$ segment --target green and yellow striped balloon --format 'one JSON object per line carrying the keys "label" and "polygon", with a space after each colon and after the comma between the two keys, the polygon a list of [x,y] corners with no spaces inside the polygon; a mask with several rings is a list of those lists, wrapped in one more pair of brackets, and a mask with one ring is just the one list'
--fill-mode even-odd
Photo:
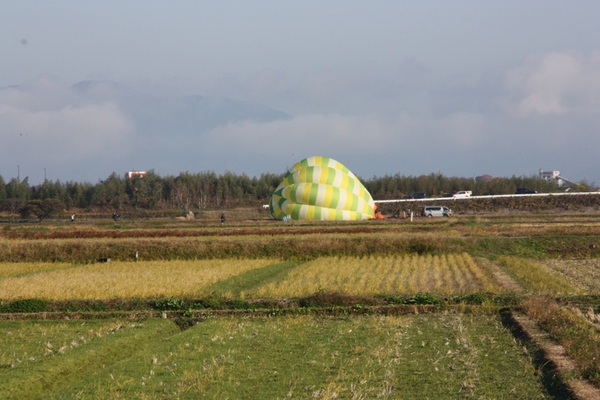
{"label": "green and yellow striped balloon", "polygon": [[269,205],[270,213],[276,218],[282,220],[289,218],[296,220],[362,220],[374,218],[375,205],[370,194],[354,174],[340,163],[328,157],[314,156],[305,159],[295,164],[286,174],[282,182],[273,193]]}

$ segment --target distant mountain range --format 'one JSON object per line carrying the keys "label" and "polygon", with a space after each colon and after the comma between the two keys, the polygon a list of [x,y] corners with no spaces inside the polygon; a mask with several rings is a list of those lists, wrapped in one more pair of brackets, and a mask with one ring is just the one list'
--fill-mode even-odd
{"label": "distant mountain range", "polygon": [[289,119],[292,117],[285,113],[255,102],[238,101],[228,98],[217,98],[201,96],[158,97],[146,94],[115,82],[105,81],[82,81],[72,86],[73,91],[80,96],[80,100],[84,102],[102,102],[107,101],[116,102],[119,106],[120,110],[133,119],[136,125],[138,133],[144,136],[164,135],[170,133],[185,136],[195,136],[220,126],[247,121],[264,122]]}

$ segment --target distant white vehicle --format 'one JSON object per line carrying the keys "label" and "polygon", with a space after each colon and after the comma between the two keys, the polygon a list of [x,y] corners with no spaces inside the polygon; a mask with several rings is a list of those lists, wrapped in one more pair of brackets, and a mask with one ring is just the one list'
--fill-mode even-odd
{"label": "distant white vehicle", "polygon": [[451,209],[441,206],[425,206],[421,214],[422,216],[427,217],[449,217],[453,214],[452,213]]}
{"label": "distant white vehicle", "polygon": [[472,191],[458,191],[452,196],[455,198],[467,198],[472,196]]}

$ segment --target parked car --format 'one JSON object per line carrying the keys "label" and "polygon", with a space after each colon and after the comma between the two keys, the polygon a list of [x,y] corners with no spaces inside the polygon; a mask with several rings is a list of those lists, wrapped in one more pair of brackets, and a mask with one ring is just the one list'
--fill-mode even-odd
{"label": "parked car", "polygon": [[452,193],[445,193],[440,196],[442,198],[450,198],[454,197],[454,194]]}
{"label": "parked car", "polygon": [[535,194],[538,192],[527,188],[517,188],[515,194]]}
{"label": "parked car", "polygon": [[452,196],[455,198],[466,198],[471,197],[472,193],[472,191],[458,191]]}
{"label": "parked car", "polygon": [[427,217],[448,217],[452,215],[452,211],[448,207],[440,206],[427,206],[423,208],[422,216]]}
{"label": "parked car", "polygon": [[426,194],[424,193],[418,192],[412,194],[403,196],[402,199],[422,199],[426,198]]}

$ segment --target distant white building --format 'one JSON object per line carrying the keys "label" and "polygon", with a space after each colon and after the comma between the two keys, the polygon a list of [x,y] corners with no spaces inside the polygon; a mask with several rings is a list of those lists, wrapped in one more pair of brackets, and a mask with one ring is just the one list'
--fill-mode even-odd
{"label": "distant white building", "polygon": [[137,178],[143,178],[146,176],[146,172],[144,171],[129,171],[124,175],[132,181],[136,179]]}
{"label": "distant white building", "polygon": [[539,171],[539,178],[547,182],[554,182],[556,183],[558,187],[562,187],[564,185],[564,181],[561,177],[560,175],[560,171],[543,171],[541,168]]}

